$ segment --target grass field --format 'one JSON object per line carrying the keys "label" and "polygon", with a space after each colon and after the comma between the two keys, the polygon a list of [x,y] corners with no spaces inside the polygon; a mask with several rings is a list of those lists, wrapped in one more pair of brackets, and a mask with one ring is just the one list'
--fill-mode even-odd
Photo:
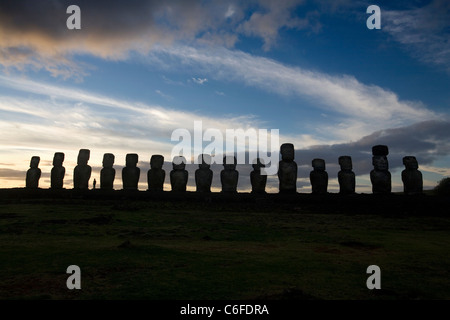
{"label": "grass field", "polygon": [[[450,216],[416,215],[375,215],[352,210],[342,213],[299,206],[274,210],[259,206],[254,209],[227,209],[226,205],[217,205],[143,201],[47,200],[6,201],[0,204],[0,299],[279,299],[450,299]],[[365,286],[368,275],[366,270],[369,265],[378,265],[381,269],[381,290],[370,290]],[[66,268],[74,264],[81,268],[81,290],[68,290]]]}

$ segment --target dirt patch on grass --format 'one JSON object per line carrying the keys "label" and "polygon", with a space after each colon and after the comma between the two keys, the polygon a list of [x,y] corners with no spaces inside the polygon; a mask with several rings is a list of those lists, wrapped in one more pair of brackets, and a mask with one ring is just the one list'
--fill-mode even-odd
{"label": "dirt patch on grass", "polygon": [[68,224],[89,225],[107,225],[112,223],[114,219],[112,214],[101,214],[95,216],[91,218],[77,219],[79,220],[71,219],[51,219],[43,220],[42,223],[47,224]]}
{"label": "dirt patch on grass", "polygon": [[62,298],[67,299],[73,299],[77,297],[76,291],[69,290],[66,285],[66,282],[68,275],[63,274],[59,275],[52,275],[48,274],[40,277],[30,276],[12,279],[0,285],[0,295],[1,299],[29,299],[33,300],[36,299],[40,300],[53,299],[58,299]]}
{"label": "dirt patch on grass", "polygon": [[297,288],[288,288],[278,293],[270,294],[263,295],[255,298],[257,300],[319,300],[319,298],[315,297],[304,292],[301,289]]}
{"label": "dirt patch on grass", "polygon": [[90,218],[83,219],[79,219],[78,222],[80,224],[102,225],[112,224],[110,223],[112,223],[114,219],[112,214],[106,214],[104,215],[98,215],[94,217]]}
{"label": "dirt patch on grass", "polygon": [[14,213],[2,213],[4,214],[0,214],[0,219],[8,219],[19,218],[24,217]]}
{"label": "dirt patch on grass", "polygon": [[352,248],[356,249],[365,250],[373,250],[381,248],[383,246],[373,244],[358,242],[360,241],[346,241],[344,242],[340,242],[339,244],[343,246]]}
{"label": "dirt patch on grass", "polygon": [[46,220],[42,221],[43,223],[56,224],[65,224],[69,222],[69,220],[65,219],[48,219],[50,220]]}
{"label": "dirt patch on grass", "polygon": [[342,252],[342,251],[336,248],[328,247],[316,247],[318,248],[314,248],[313,251],[319,253],[324,253],[337,254],[341,254]]}

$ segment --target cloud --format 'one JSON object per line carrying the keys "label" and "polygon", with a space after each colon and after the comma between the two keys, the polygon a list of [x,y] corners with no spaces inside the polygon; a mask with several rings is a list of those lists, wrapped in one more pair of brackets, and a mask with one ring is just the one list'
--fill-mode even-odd
{"label": "cloud", "polygon": [[[148,153],[150,149],[168,156],[173,145],[167,142],[174,129],[187,128],[195,121],[202,120],[205,128],[217,128],[223,133],[227,128],[242,128],[242,123],[246,124],[244,129],[264,127],[262,121],[251,115],[229,117],[219,114],[215,118],[205,117],[195,113],[137,102],[114,99],[84,91],[11,77],[0,76],[0,85],[34,95],[29,99],[3,96],[0,107],[11,120],[5,119],[0,124],[5,133],[0,141],[3,145],[10,145],[13,140],[25,147],[36,145],[47,148],[58,146],[65,148],[69,146],[76,149],[88,143],[90,147],[107,152],[112,149],[117,150],[124,154],[131,151]],[[288,66],[267,58],[257,57],[239,51],[222,48],[213,52],[189,47],[157,48],[149,57],[149,63],[161,62],[164,58],[178,63],[167,63],[172,68],[185,64],[190,68],[204,72],[214,79],[234,81],[283,95],[312,99],[314,108],[326,110],[331,122],[315,127],[315,134],[281,134],[280,143],[292,142],[299,148],[307,148],[312,145],[317,145],[324,141],[333,142],[337,145],[347,141],[359,141],[361,137],[391,127],[406,126],[425,120],[439,117],[419,102],[401,101],[394,92],[374,85],[367,85],[350,76],[335,76]],[[38,119],[24,123],[13,116],[18,114]]]}
{"label": "cloud", "polygon": [[311,26],[314,31],[316,31],[321,28],[316,19],[317,12],[309,12],[305,18],[294,17],[292,13],[296,7],[303,3],[303,1],[293,0],[285,0],[275,1],[266,0],[258,2],[262,10],[257,10],[251,14],[250,18],[239,26],[238,31],[239,31],[248,36],[255,36],[263,39],[264,42],[263,49],[267,51],[274,45],[278,36],[278,31],[283,27],[294,29],[303,29]]}
{"label": "cloud", "polygon": [[171,85],[181,86],[185,86],[187,84],[184,82],[180,81],[176,81],[169,78],[163,75],[162,78],[164,83]]}
{"label": "cloud", "polygon": [[155,94],[156,93],[162,97],[168,100],[172,100],[174,98],[171,96],[166,94],[159,90],[155,90]]}
{"label": "cloud", "polygon": [[[317,32],[321,31],[320,15],[339,12],[353,20],[361,5],[347,0],[332,1],[315,0],[311,7],[305,0],[285,0],[281,1],[259,0],[242,1],[234,0],[223,1],[177,0],[168,2],[153,0],[135,0],[131,3],[121,1],[55,0],[34,1],[30,0],[5,0],[0,2],[0,65],[7,69],[12,68],[23,70],[29,68],[33,70],[45,69],[54,76],[66,79],[72,77],[79,81],[90,72],[91,67],[76,60],[77,55],[87,54],[110,60],[127,60],[136,52],[144,56],[153,50],[154,46],[192,45],[203,44],[224,46],[231,48],[244,37],[262,38],[264,51],[275,47],[281,29],[293,29]],[[421,60],[450,70],[450,44],[448,26],[450,15],[450,3],[445,0],[434,0],[427,5],[406,10],[391,10],[382,8],[382,30],[389,33],[394,39],[407,47],[415,57]],[[71,3],[81,7],[82,30],[68,30],[66,26],[66,9]]]}
{"label": "cloud", "polygon": [[[340,169],[338,165],[338,157],[344,155],[352,156],[354,172],[358,175],[364,175],[369,173],[373,168],[371,160],[372,158],[371,150],[372,146],[380,144],[388,145],[389,149],[388,159],[391,172],[392,170],[403,168],[402,157],[411,155],[416,157],[420,166],[424,165],[424,169],[440,158],[450,155],[450,120],[431,120],[419,122],[408,126],[377,131],[352,142],[328,145],[318,145],[296,150],[296,158],[299,165],[306,164],[311,168],[311,161],[315,158],[320,158],[325,159],[330,176],[336,176]],[[447,171],[446,169],[439,174]]]}
{"label": "cloud", "polygon": [[428,165],[421,165],[420,168],[420,170],[429,172],[437,174],[443,176],[450,177],[450,168],[437,167]]}
{"label": "cloud", "polygon": [[[116,170],[120,170],[124,163],[126,153],[139,153],[142,174],[140,188],[145,190],[146,180],[145,173],[149,167],[148,163],[151,155],[161,153],[170,161],[170,150],[173,145],[169,141],[171,130],[177,126],[186,127],[187,122],[201,119],[204,123],[204,128],[219,128],[224,132],[226,128],[240,127],[242,122],[258,127],[258,121],[250,117],[230,119],[199,117],[194,113],[171,110],[164,110],[159,107],[111,99],[83,91],[52,86],[27,80],[8,79],[9,86],[32,94],[31,99],[3,96],[0,106],[3,115],[0,127],[3,134],[0,139],[1,148],[7,151],[12,161],[17,158],[17,169],[1,168],[0,176],[2,180],[11,180],[10,187],[15,186],[13,181],[22,181],[32,155],[41,155],[41,167],[43,172],[50,172],[53,153],[59,150],[66,153],[65,167],[67,171],[66,188],[71,186],[70,178],[72,174],[78,149],[83,148],[91,149],[90,165],[94,167],[92,179],[99,181],[99,166],[103,153],[112,152],[116,155]],[[402,168],[402,156],[413,155],[417,157],[421,170],[443,175],[449,170],[434,167],[434,162],[450,155],[450,122],[446,120],[430,120],[418,122],[407,126],[380,130],[350,142],[314,145],[318,141],[311,137],[307,144],[303,144],[308,137],[281,137],[280,143],[293,142],[296,147],[296,160],[299,166],[298,177],[298,187],[300,192],[308,192],[309,184],[308,176],[311,169],[311,159],[322,158],[326,160],[330,181],[330,190],[336,190],[338,184],[333,180],[339,170],[337,160],[340,155],[350,155],[353,159],[354,170],[358,177],[360,186],[372,168],[371,161],[371,146],[378,144],[387,144],[390,150],[389,159],[391,173]],[[249,179],[251,165],[239,165],[239,191],[249,191],[251,187]],[[220,165],[213,165],[214,176],[213,185],[216,191],[220,191]],[[194,176],[197,165],[188,165],[190,190],[195,190]],[[277,191],[278,183],[276,177],[268,177],[268,190]],[[116,177],[116,188],[122,187],[119,172]],[[165,167],[167,174],[171,169],[171,163],[166,160]],[[45,178],[40,186],[47,187],[49,182]],[[0,77],[0,82],[6,86],[6,78]],[[118,112],[111,117],[110,111]],[[361,185],[358,191],[365,190]],[[167,128],[168,119],[172,120]]]}
{"label": "cloud", "polygon": [[227,10],[225,14],[225,18],[229,18],[233,16],[235,13],[235,9],[233,5],[229,5]]}
{"label": "cloud", "polygon": [[148,63],[160,66],[164,68],[179,68],[180,64],[201,72],[216,80],[229,81],[240,83],[284,96],[293,96],[302,98],[315,108],[325,110],[332,115],[333,120],[330,126],[321,124],[317,131],[318,135],[326,136],[329,140],[332,129],[332,136],[339,140],[357,139],[362,135],[381,129],[411,124],[422,120],[439,118],[436,114],[419,101],[411,101],[401,100],[394,92],[376,85],[362,83],[352,76],[348,75],[331,75],[317,71],[312,71],[286,65],[268,58],[254,56],[240,51],[223,48],[207,48],[179,47],[175,46],[170,48],[159,47],[154,49],[148,58]]}
{"label": "cloud", "polygon": [[208,81],[208,79],[206,78],[192,78],[192,82],[193,81],[198,84],[201,85],[202,85]]}
{"label": "cloud", "polygon": [[12,169],[0,168],[0,178],[10,180],[24,180],[25,182],[26,172],[26,171]]}
{"label": "cloud", "polygon": [[[43,68],[55,76],[60,76],[64,78],[75,77],[80,80],[87,74],[86,66],[82,66],[74,60],[75,55],[86,54],[110,60],[127,60],[133,51],[146,55],[155,44],[168,46],[176,42],[190,43],[199,42],[232,47],[242,35],[261,37],[265,42],[265,48],[272,46],[276,39],[281,28],[307,28],[310,21],[290,15],[289,11],[304,2],[295,0],[281,1],[275,5],[270,1],[263,0],[241,1],[234,0],[226,1],[175,0],[168,2],[156,0],[134,0],[131,4],[121,1],[55,0],[29,1],[4,0],[0,2],[0,64],[7,68],[16,68],[20,70],[31,67],[36,70]],[[66,8],[74,3],[81,8],[81,30],[67,30],[66,21],[69,16],[66,12]]]}
{"label": "cloud", "polygon": [[[431,165],[435,162],[450,156],[450,120],[433,120],[420,122],[407,126],[376,131],[353,142],[334,144],[313,145],[306,147],[300,147],[294,143],[295,149],[295,160],[298,166],[297,188],[299,192],[310,192],[309,174],[312,170],[312,160],[316,158],[324,159],[326,163],[326,169],[329,176],[329,192],[338,192],[339,188],[337,177],[340,168],[338,161],[339,156],[347,155],[352,157],[353,169],[357,177],[357,192],[366,192],[371,193],[371,186],[369,174],[373,169],[371,147],[380,144],[388,144],[389,152],[388,158],[389,164],[389,169],[392,174],[393,191],[402,191],[403,186],[399,174],[404,168],[402,160],[404,156],[415,156],[419,163],[419,169],[424,173],[433,173],[439,176],[449,176],[450,169]],[[237,165],[240,173],[239,190],[246,191],[251,190],[249,176],[252,169],[250,165]],[[268,176],[267,189],[278,193],[278,178],[274,176]],[[429,189],[436,185],[436,181],[428,180],[424,174],[424,186]],[[219,166],[213,166],[214,175],[220,174]],[[215,186],[220,187],[220,184]]]}
{"label": "cloud", "polygon": [[[0,180],[2,183],[0,186],[1,188],[14,187],[25,187],[26,183],[26,179],[27,171],[29,168],[22,170],[4,168],[0,168]],[[42,186],[48,187],[44,181],[50,180],[50,171],[42,170],[41,168],[41,176],[40,180],[39,187],[44,187]]]}
{"label": "cloud", "polygon": [[[0,76],[0,86],[13,89],[9,95],[3,95],[0,101],[0,130],[2,134],[0,138],[0,155],[7,156],[9,161],[17,163],[16,169],[26,173],[31,156],[36,155],[41,156],[41,166],[50,170],[54,152],[64,152],[66,156],[65,166],[67,171],[72,173],[79,148],[91,149],[91,164],[101,164],[103,154],[111,152],[116,155],[116,166],[124,165],[126,153],[138,153],[141,159],[150,159],[152,154],[162,154],[169,160],[173,148],[179,141],[171,141],[172,132],[179,128],[186,128],[193,134],[193,121],[202,121],[203,129],[214,128],[225,136],[226,129],[241,128],[261,128],[261,121],[252,115],[227,116],[221,115],[210,117],[191,112],[153,105],[144,104],[140,102],[116,99],[68,87],[61,87],[19,78]],[[10,168],[11,164],[5,164],[6,169]],[[16,91],[18,96],[10,95]]]}
{"label": "cloud", "polygon": [[[147,150],[154,149],[167,154],[173,145],[169,143],[172,132],[178,128],[186,128],[191,129],[195,121],[202,121],[204,128],[215,128],[224,133],[228,128],[257,128],[261,125],[261,121],[251,115],[243,115],[222,119],[223,115],[215,117],[208,117],[191,112],[137,102],[131,102],[107,97],[76,89],[55,86],[29,80],[0,76],[0,85],[32,94],[30,98],[7,96],[3,96],[0,102],[0,108],[5,114],[0,121],[4,134],[0,137],[0,144],[8,145],[21,143],[25,146],[30,145],[42,145],[54,146],[54,144],[63,146],[68,143],[72,145],[80,145],[86,142],[93,146],[97,146],[103,149],[113,146],[120,149],[129,149],[129,145],[139,150]],[[27,121],[22,120],[24,116],[28,117]]]}
{"label": "cloud", "polygon": [[397,41],[404,45],[414,57],[426,63],[445,68],[446,72],[450,72],[450,32],[449,28],[450,14],[450,2],[446,0],[434,0],[424,6],[405,10],[383,10],[382,15],[382,30],[387,32]]}

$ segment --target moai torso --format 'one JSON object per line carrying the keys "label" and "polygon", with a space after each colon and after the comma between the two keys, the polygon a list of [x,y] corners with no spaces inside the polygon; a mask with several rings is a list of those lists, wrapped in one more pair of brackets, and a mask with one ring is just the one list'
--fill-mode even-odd
{"label": "moai torso", "polygon": [[127,154],[126,157],[126,165],[122,170],[122,175],[123,189],[126,190],[137,190],[138,188],[138,184],[140,176],[140,168],[137,167],[138,159],[138,155],[136,154]]}
{"label": "moai torso", "polygon": [[310,172],[310,180],[312,188],[312,193],[315,194],[323,194],[327,193],[328,179],[328,175],[326,171],[325,170],[325,161],[322,159],[315,159],[312,161],[312,165],[314,168],[314,170]]}
{"label": "moai torso", "polygon": [[26,177],[26,188],[34,188],[32,189],[38,188],[39,180],[41,176],[41,171],[38,167],[40,161],[40,157],[34,156],[31,159],[30,164],[30,168],[27,172]]}
{"label": "moai torso", "polygon": [[211,187],[213,175],[213,171],[210,168],[211,161],[211,157],[209,155],[203,154],[199,156],[199,170],[198,168],[195,172],[196,192],[204,192],[208,193],[211,192]]}
{"label": "moai torso", "polygon": [[163,189],[165,178],[165,170],[162,169],[164,162],[164,157],[161,155],[152,155],[150,162],[150,166],[152,168],[147,172],[148,188],[149,191],[163,191]]}
{"label": "moai torso", "polygon": [[418,163],[415,157],[411,156],[403,157],[403,163],[405,166],[405,170],[403,170],[401,175],[404,186],[404,194],[421,194],[423,191],[423,180],[422,173],[418,169]]}
{"label": "moai torso", "polygon": [[380,145],[372,147],[373,156],[372,161],[374,168],[370,173],[370,177],[372,185],[372,190],[374,194],[386,194],[391,193],[391,175],[387,168],[389,168],[387,159],[388,151],[387,146]]}
{"label": "moai torso", "polygon": [[62,189],[63,187],[63,181],[65,174],[65,169],[62,165],[64,160],[64,153],[63,153],[58,152],[54,154],[53,163],[53,167],[51,170],[51,188],[54,189]]}
{"label": "moai torso", "polygon": [[355,193],[355,174],[352,170],[352,160],[350,156],[343,156],[339,157],[339,163],[341,167],[341,169],[338,173],[338,180],[340,188],[340,193],[343,194],[351,194]]}
{"label": "moai torso", "polygon": [[372,185],[372,191],[374,194],[378,193],[382,193],[386,194],[391,192],[391,175],[389,171],[381,170],[377,170],[375,169],[370,172],[370,177]]}
{"label": "moai torso", "polygon": [[260,158],[256,158],[256,163],[252,164],[253,169],[254,169],[250,174],[250,179],[252,187],[252,193],[260,193],[258,194],[266,193],[265,189],[266,187],[267,179],[267,175],[262,175],[261,172],[261,168],[266,166],[261,162]]}
{"label": "moai torso", "polygon": [[237,192],[237,188],[239,175],[238,171],[236,170],[236,166],[237,162],[236,157],[232,156],[226,156],[228,157],[224,157],[223,162],[224,170],[221,171],[221,178],[222,192],[231,193],[235,193]]}
{"label": "moai torso", "polygon": [[77,165],[74,169],[74,189],[89,189],[89,180],[91,176],[91,167],[87,164],[90,157],[90,150],[86,149],[81,149],[78,156]]}
{"label": "moai torso", "polygon": [[105,153],[103,159],[103,167],[100,173],[100,189],[107,190],[112,190],[114,185],[115,175],[116,172],[113,166],[115,158],[114,154],[109,153]]}
{"label": "moai torso", "polygon": [[280,193],[296,193],[296,189],[297,173],[298,168],[296,163],[294,160],[294,155],[295,153],[293,144],[288,143],[281,145],[280,150],[283,159],[279,163],[278,173],[279,183],[279,189]]}
{"label": "moai torso", "polygon": [[170,173],[170,179],[172,190],[172,191],[179,192],[185,192],[186,190],[188,179],[188,172],[189,171],[185,170],[186,160],[183,156],[177,156],[173,158],[172,166],[173,164],[173,169]]}

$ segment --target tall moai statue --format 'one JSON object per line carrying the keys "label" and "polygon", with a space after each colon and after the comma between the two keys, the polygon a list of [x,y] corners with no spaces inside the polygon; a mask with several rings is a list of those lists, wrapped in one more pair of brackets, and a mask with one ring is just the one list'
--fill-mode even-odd
{"label": "tall moai statue", "polygon": [[163,191],[163,187],[165,179],[165,170],[162,169],[164,162],[164,157],[161,155],[152,155],[151,159],[150,160],[150,168],[147,173],[148,189],[150,191]]}
{"label": "tall moai statue", "polygon": [[41,176],[41,171],[38,167],[40,161],[40,157],[36,156],[31,157],[30,165],[30,169],[27,171],[26,176],[26,188],[30,188],[34,189],[38,188],[39,180]]}
{"label": "tall moai statue", "polygon": [[114,154],[109,153],[105,153],[103,157],[103,163],[102,161],[103,167],[100,173],[100,189],[107,190],[113,190],[114,183],[116,171],[113,167],[114,162],[115,158]]}
{"label": "tall moai statue", "polygon": [[338,160],[340,165],[341,169],[338,173],[338,180],[340,188],[340,193],[343,194],[354,194],[355,192],[355,174],[352,170],[352,160],[350,156],[340,156]]}
{"label": "tall moai statue", "polygon": [[65,174],[65,169],[63,166],[64,157],[65,157],[64,153],[58,152],[57,151],[54,155],[53,162],[53,167],[51,171],[51,189],[62,189],[63,187],[63,181]]}
{"label": "tall moai statue", "polygon": [[196,192],[202,192],[207,193],[211,192],[211,188],[213,176],[213,172],[210,168],[211,160],[211,156],[207,154],[200,154],[198,158],[199,168],[195,172]]}
{"label": "tall moai statue", "polygon": [[377,145],[372,147],[372,152],[373,156],[372,161],[374,168],[370,173],[370,177],[372,185],[372,192],[375,194],[387,194],[391,193],[391,174],[388,170],[389,168],[387,156],[389,152],[388,151],[388,147],[384,145]]}
{"label": "tall moai statue", "polygon": [[227,193],[237,193],[237,189],[239,174],[240,173],[236,170],[237,160],[235,156],[225,156],[223,159],[224,170],[222,170],[220,175],[222,188],[222,192]]}
{"label": "tall moai statue", "polygon": [[418,169],[418,164],[417,159],[413,156],[405,156],[403,159],[403,163],[405,166],[405,170],[403,170],[401,175],[404,186],[404,193],[409,195],[414,194],[421,194],[423,191],[423,180],[422,173]]}
{"label": "tall moai statue", "polygon": [[294,145],[290,143],[285,143],[280,146],[280,151],[282,159],[279,163],[278,173],[279,183],[279,193],[296,193],[297,185],[296,187],[297,175],[298,166],[294,160],[295,154]]}
{"label": "tall moai statue", "polygon": [[328,180],[328,173],[324,170],[326,169],[325,160],[316,158],[312,160],[312,165],[314,169],[314,170],[310,172],[310,180],[312,188],[312,193],[315,194],[326,194],[327,192]]}
{"label": "tall moai statue", "polygon": [[74,169],[74,189],[89,189],[89,180],[91,176],[91,172],[92,170],[88,163],[90,156],[90,150],[86,149],[80,149],[78,154],[77,165]]}
{"label": "tall moai statue", "polygon": [[179,192],[185,192],[186,190],[188,179],[188,172],[185,168],[186,164],[186,159],[182,156],[175,156],[173,159],[172,166],[173,164],[173,169],[170,173],[170,181],[172,189],[172,191]]}
{"label": "tall moai statue", "polygon": [[264,161],[263,163],[260,158],[256,158],[258,159],[255,159],[253,165],[252,163],[253,170],[250,174],[250,179],[252,187],[252,191],[250,192],[257,194],[262,194],[266,193],[265,189],[266,187],[267,179],[267,175],[262,175],[261,172],[261,168],[265,167]]}
{"label": "tall moai statue", "polygon": [[138,190],[138,184],[140,176],[140,168],[137,167],[138,159],[138,154],[127,154],[126,157],[126,165],[122,170],[122,175],[123,189],[126,190]]}

